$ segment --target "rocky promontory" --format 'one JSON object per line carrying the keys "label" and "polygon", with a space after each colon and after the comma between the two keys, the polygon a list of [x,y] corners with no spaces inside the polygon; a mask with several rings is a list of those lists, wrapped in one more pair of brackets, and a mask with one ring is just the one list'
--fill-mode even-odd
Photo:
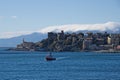
{"label": "rocky promontory", "polygon": [[22,51],[58,51],[56,52],[65,51],[97,51],[106,50],[111,51],[109,50],[114,51],[119,51],[120,49],[120,34],[111,34],[106,32],[102,33],[94,33],[90,32],[84,33],[81,32],[77,33],[64,33],[64,31],[59,32],[61,33],[48,32],[48,38],[44,39],[41,41],[35,43],[31,42],[28,42],[23,39],[23,42],[21,44],[17,45],[17,47],[13,50]]}

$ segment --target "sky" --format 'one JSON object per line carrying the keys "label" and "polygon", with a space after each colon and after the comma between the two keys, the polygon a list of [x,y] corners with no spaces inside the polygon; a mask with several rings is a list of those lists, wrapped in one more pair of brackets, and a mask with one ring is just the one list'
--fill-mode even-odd
{"label": "sky", "polygon": [[83,24],[100,24],[110,22],[120,22],[120,0],[0,0],[0,38],[8,38],[24,34],[31,34],[29,33],[40,31],[40,30],[48,27],[49,26],[55,26],[64,25]]}

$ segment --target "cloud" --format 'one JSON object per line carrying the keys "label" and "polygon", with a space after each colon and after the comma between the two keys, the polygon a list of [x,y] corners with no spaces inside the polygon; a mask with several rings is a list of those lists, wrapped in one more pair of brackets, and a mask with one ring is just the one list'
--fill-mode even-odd
{"label": "cloud", "polygon": [[18,17],[16,16],[11,16],[12,19],[16,19]]}
{"label": "cloud", "polygon": [[66,25],[54,26],[50,26],[46,28],[44,28],[41,30],[38,31],[42,33],[53,32],[61,32],[59,31],[64,30],[66,32],[72,32],[83,31],[87,30],[88,31],[109,31],[107,30],[114,32],[120,30],[120,22],[106,22],[108,23],[96,24],[72,24]]}
{"label": "cloud", "polygon": [[0,16],[0,19],[3,19],[4,17],[5,16]]}
{"label": "cloud", "polygon": [[17,32],[4,32],[0,34],[0,38],[2,39],[5,38],[17,37],[18,36],[25,35],[33,33],[33,31],[19,31]]}
{"label": "cloud", "polygon": [[10,18],[15,19],[18,17],[16,16],[0,16],[0,19],[6,19]]}
{"label": "cloud", "polygon": [[30,34],[36,32],[42,33],[53,32],[61,32],[59,31],[64,30],[64,32],[72,32],[83,31],[87,31],[85,30],[90,31],[102,31],[100,32],[104,31],[115,32],[119,32],[120,30],[120,22],[106,22],[108,23],[96,24],[73,24],[65,25],[53,26],[49,26],[38,31],[24,31],[10,32],[6,32],[0,33],[0,38],[6,38],[17,37],[18,36]]}

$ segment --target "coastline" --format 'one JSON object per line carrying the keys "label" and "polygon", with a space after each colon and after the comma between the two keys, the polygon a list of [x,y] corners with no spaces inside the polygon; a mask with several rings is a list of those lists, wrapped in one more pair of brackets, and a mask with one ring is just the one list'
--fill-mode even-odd
{"label": "coastline", "polygon": [[[83,50],[79,51],[59,51],[56,52],[79,52],[81,53],[82,52],[89,52],[102,53],[120,53],[120,51],[116,50],[98,50],[96,51],[92,50],[94,51],[88,50]],[[45,50],[32,50],[20,49],[12,48],[8,48],[10,49],[5,49],[5,51],[23,51],[36,52],[36,51],[39,52],[49,52]],[[51,51],[55,53],[56,51]]]}
{"label": "coastline", "polygon": [[92,52],[103,53],[120,53],[120,51],[114,50],[100,50],[98,51],[94,51]]}
{"label": "coastline", "polygon": [[104,33],[96,33],[92,32],[82,33],[81,32],[77,33],[64,33],[63,29],[60,33],[48,32],[48,37],[45,39],[44,39],[41,41],[35,43],[33,42],[28,42],[24,40],[24,37],[22,43],[17,45],[16,48],[9,48],[8,51],[33,51],[48,52],[46,51],[59,52],[87,52],[108,53],[120,53],[120,42],[119,38],[120,34],[111,34],[106,32]]}

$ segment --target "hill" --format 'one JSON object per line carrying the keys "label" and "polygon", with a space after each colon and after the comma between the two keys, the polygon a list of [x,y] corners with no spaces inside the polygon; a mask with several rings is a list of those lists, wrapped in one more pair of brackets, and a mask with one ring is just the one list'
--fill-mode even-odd
{"label": "hill", "polygon": [[0,47],[16,47],[16,45],[22,43],[23,38],[25,38],[23,39],[29,42],[36,42],[40,41],[48,36],[46,35],[48,34],[36,33],[31,33],[33,34],[25,35],[24,35],[16,37],[5,39],[0,39]]}

